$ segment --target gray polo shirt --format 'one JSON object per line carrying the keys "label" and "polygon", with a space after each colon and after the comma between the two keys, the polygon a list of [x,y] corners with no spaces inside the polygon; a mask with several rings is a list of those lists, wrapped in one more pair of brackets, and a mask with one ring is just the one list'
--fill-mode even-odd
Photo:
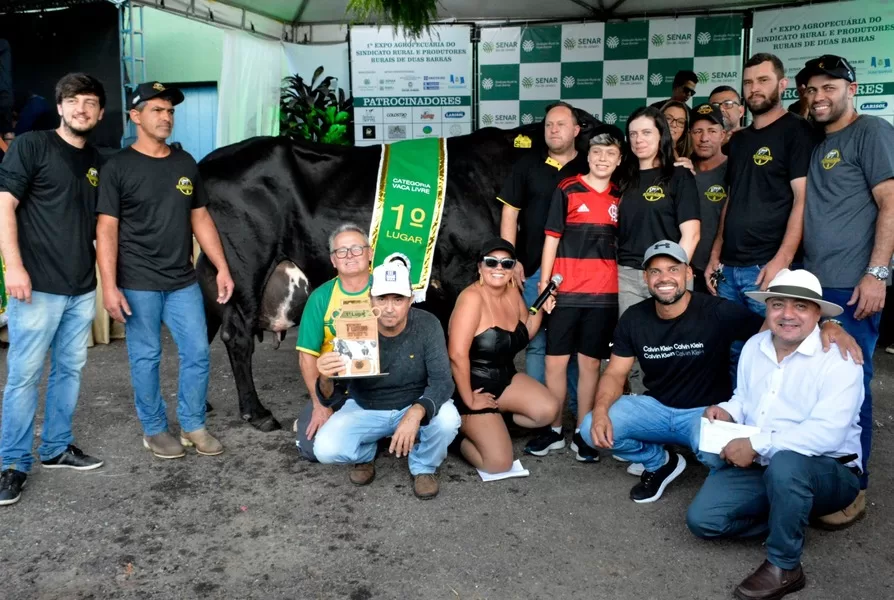
{"label": "gray polo shirt", "polygon": [[813,151],[807,177],[803,243],[805,252],[805,268],[817,276],[823,287],[840,288],[854,288],[863,276],[873,248],[878,207],[872,195],[872,188],[894,176],[894,125],[878,117],[862,114],[856,121],[841,130],[828,135]]}

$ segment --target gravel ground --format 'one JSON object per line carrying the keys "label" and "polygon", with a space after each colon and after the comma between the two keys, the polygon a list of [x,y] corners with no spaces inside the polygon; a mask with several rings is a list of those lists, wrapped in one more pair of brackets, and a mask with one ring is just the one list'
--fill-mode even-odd
{"label": "gravel ground", "polygon": [[[120,341],[90,350],[75,427],[77,445],[107,462],[101,470],[85,473],[34,469],[20,504],[0,509],[0,599],[48,598],[419,598],[423,599],[576,598],[622,600],[730,598],[732,588],[764,559],[760,541],[705,542],[692,536],[685,527],[684,514],[707,471],[692,465],[656,504],[636,505],[626,495],[636,480],[625,473],[623,465],[608,458],[596,465],[578,465],[567,451],[544,458],[522,457],[529,478],[484,484],[461,458],[450,455],[441,470],[441,495],[429,502],[415,499],[406,461],[380,456],[376,481],[364,489],[349,485],[346,468],[312,464],[298,459],[291,432],[260,433],[240,421],[236,407],[235,388],[223,344],[213,343],[209,427],[227,447],[223,456],[160,461],[143,449],[132,401],[125,347]],[[810,529],[804,559],[809,587],[791,598],[818,600],[886,600],[894,597],[892,462],[894,419],[894,357],[879,351],[875,357],[875,442],[868,517],[847,531],[832,533]],[[265,403],[284,424],[290,424],[307,398],[297,372],[293,331],[278,351],[268,341],[258,346],[254,365],[257,387]],[[163,389],[173,424],[176,393],[176,351],[169,337],[165,341]],[[525,440],[522,433],[515,439],[518,456]]]}

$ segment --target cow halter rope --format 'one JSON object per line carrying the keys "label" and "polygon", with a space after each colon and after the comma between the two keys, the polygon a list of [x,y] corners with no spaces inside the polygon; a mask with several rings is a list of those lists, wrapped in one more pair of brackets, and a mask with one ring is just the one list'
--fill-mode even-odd
{"label": "cow halter rope", "polygon": [[372,268],[397,256],[405,260],[409,268],[415,303],[424,301],[431,276],[432,263],[444,206],[447,170],[447,147],[445,138],[426,138],[383,144],[377,182],[375,202],[370,228],[370,242],[373,249]]}

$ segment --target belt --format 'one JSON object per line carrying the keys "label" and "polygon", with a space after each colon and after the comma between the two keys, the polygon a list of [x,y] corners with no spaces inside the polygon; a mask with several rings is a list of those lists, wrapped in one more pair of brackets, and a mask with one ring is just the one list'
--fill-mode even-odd
{"label": "belt", "polygon": [[[857,459],[858,455],[854,453],[851,454],[835,458],[836,461],[843,465],[844,465]],[[857,466],[846,467],[859,478],[862,474],[862,469]]]}

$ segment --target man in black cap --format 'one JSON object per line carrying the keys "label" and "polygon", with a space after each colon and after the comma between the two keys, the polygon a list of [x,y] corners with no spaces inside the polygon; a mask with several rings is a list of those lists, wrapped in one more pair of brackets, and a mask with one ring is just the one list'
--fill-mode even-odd
{"label": "man in black cap", "polygon": [[860,414],[862,462],[861,492],[852,506],[822,519],[825,524],[834,528],[850,524],[863,513],[872,433],[872,398],[870,385],[873,374],[871,357],[877,343],[891,256],[894,251],[894,126],[879,117],[857,114],[854,106],[857,84],[855,70],[844,57],[825,55],[807,62],[805,67],[799,74],[806,82],[806,95],[814,121],[825,129],[825,138],[813,151],[808,172],[804,230],[805,267],[821,280],[824,298],[845,308],[840,318],[845,329],[858,341],[866,358],[863,366],[865,395]]}
{"label": "man in black cap", "polygon": [[[137,129],[137,142],[109,159],[101,179],[97,213],[97,259],[102,277],[105,308],[115,320],[124,323],[137,413],[144,431],[143,445],[161,459],[184,457],[184,446],[195,446],[200,454],[212,456],[223,452],[223,446],[204,428],[210,359],[203,300],[191,259],[192,234],[217,270],[218,303],[227,303],[234,289],[217,230],[206,207],[208,201],[193,156],[166,144],[174,125],[174,107],[185,99],[181,91],[156,82],[139,84],[131,97],[129,114]],[[179,441],[168,432],[165,405],[160,392],[161,324],[167,325],[178,347],[180,370],[177,412],[181,430]]]}
{"label": "man in black cap", "polygon": [[726,182],[727,157],[721,151],[725,138],[725,116],[719,104],[704,103],[691,110],[690,126],[694,155],[693,154],[696,182],[700,203],[701,231],[700,239],[692,258],[692,264],[694,276],[694,290],[708,292],[705,277],[705,273],[719,222],[720,214],[728,196],[728,186]]}

